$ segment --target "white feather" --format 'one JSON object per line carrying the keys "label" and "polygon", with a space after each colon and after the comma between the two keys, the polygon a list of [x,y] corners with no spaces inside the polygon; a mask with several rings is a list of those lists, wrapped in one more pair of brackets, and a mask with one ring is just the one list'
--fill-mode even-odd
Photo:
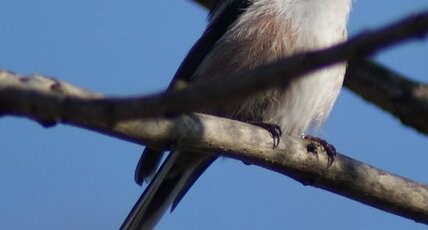
{"label": "white feather", "polygon": [[[252,4],[229,29],[213,50],[204,60],[195,75],[195,80],[203,80],[209,78],[221,78],[235,72],[246,70],[301,52],[329,47],[346,39],[346,24],[351,5],[351,0],[254,0]],[[314,72],[293,82],[286,88],[264,92],[252,97],[241,103],[227,106],[213,111],[208,108],[204,112],[246,121],[271,123],[279,125],[284,133],[291,135],[302,135],[308,128],[319,126],[326,118],[330,112],[342,85],[346,67],[346,63],[342,63]]]}

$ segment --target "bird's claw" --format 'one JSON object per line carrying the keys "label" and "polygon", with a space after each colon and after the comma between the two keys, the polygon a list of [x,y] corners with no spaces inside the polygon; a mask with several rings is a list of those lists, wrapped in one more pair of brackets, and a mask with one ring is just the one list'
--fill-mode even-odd
{"label": "bird's claw", "polygon": [[326,153],[328,158],[327,167],[327,168],[331,166],[333,163],[337,152],[334,146],[330,144],[326,141],[320,138],[312,136],[304,136],[304,140],[305,139],[309,140],[314,141],[307,145],[307,151],[317,156],[318,153],[317,150],[320,145],[324,150]]}
{"label": "bird's claw", "polygon": [[281,127],[275,124],[265,123],[250,123],[252,124],[265,129],[270,133],[273,139],[273,149],[274,149],[278,146],[280,141],[280,137],[282,136],[282,132]]}

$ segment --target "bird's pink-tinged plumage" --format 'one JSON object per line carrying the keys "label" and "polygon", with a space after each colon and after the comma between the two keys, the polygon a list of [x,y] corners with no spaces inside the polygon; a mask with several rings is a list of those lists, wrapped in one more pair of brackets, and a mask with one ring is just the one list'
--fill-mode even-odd
{"label": "bird's pink-tinged plumage", "polygon": [[[190,83],[215,78],[227,82],[227,76],[240,71],[246,71],[297,53],[329,47],[346,39],[346,24],[352,0],[219,0],[212,14],[207,29],[204,34],[191,50],[174,78],[169,90],[174,89],[174,83],[182,79]],[[221,107],[203,109],[201,112],[246,121],[275,124],[279,126],[285,135],[300,136],[310,128],[319,126],[329,114],[342,85],[346,67],[344,62],[311,73],[292,82],[285,87],[280,87],[261,92],[238,103],[228,104]],[[120,229],[152,229],[169,206],[175,207],[196,179],[217,157],[206,154],[193,154],[173,151],[166,159]],[[136,170],[136,180],[140,183],[150,177],[155,170],[160,159],[160,153],[147,148]],[[230,23],[223,30],[221,24],[226,22]]]}

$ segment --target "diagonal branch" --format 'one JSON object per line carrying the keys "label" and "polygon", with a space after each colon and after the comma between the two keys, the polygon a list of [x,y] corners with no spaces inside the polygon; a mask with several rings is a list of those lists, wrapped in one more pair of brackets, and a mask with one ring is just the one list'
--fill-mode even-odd
{"label": "diagonal branch", "polygon": [[428,134],[428,85],[407,79],[397,73],[393,72],[370,61],[366,60],[356,60],[351,62],[348,68],[344,84],[351,90],[370,102],[389,112],[400,120],[403,124],[414,128],[420,132]]}
{"label": "diagonal branch", "polygon": [[[331,167],[327,168],[327,157],[323,154],[313,155],[307,153],[307,140],[285,136],[284,135],[277,149],[272,149],[272,139],[267,131],[249,124],[222,118],[199,114],[182,115],[172,119],[158,119],[134,120],[110,123],[99,120],[81,117],[83,111],[90,113],[95,111],[106,112],[101,109],[92,109],[98,104],[80,103],[75,104],[76,111],[71,110],[65,113],[63,109],[68,98],[78,98],[82,101],[90,101],[101,96],[52,79],[36,76],[29,78],[21,78],[13,73],[5,72],[0,72],[0,109],[7,115],[25,116],[46,125],[46,116],[56,118],[58,122],[74,125],[137,143],[146,144],[160,148],[173,144],[175,149],[196,152],[222,152],[222,155],[237,159],[275,171],[288,176],[304,184],[324,189],[377,208],[392,213],[423,223],[428,224],[428,187],[381,170],[339,154]],[[5,94],[13,95],[13,97],[4,97]]]}
{"label": "diagonal branch", "polygon": [[[111,123],[121,120],[152,117],[177,114],[192,111],[196,111],[208,105],[213,106],[224,103],[230,103],[248,96],[260,91],[277,86],[282,86],[308,72],[349,59],[354,60],[395,44],[417,37],[423,37],[428,31],[428,11],[405,19],[381,29],[363,33],[343,43],[327,49],[300,54],[279,61],[248,72],[240,73],[229,76],[227,82],[215,80],[194,83],[183,89],[148,96],[129,98],[97,98],[90,100],[82,100],[78,98],[64,98],[61,109],[63,113],[79,110],[81,105],[86,105],[85,110],[80,111],[86,119],[103,121],[105,123]],[[46,116],[44,121],[51,123],[57,121],[55,117]],[[4,93],[3,97],[7,99],[7,95]]]}
{"label": "diagonal branch", "polygon": [[[367,60],[354,60],[349,63],[348,69],[345,80],[344,86],[348,88],[368,101],[378,106],[399,119],[403,124],[414,128],[420,132],[428,134],[428,108],[428,85],[419,82],[413,81],[390,70],[380,64]],[[212,7],[214,0],[192,0],[208,9]]]}

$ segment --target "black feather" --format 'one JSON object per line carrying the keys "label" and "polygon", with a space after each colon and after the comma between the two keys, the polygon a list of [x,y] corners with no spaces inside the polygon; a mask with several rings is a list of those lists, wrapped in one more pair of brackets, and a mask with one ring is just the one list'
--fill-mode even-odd
{"label": "black feather", "polygon": [[[176,82],[181,81],[189,82],[199,66],[210,51],[215,47],[216,43],[220,40],[227,30],[252,3],[252,0],[241,0],[237,1],[221,0],[215,3],[209,15],[209,25],[199,40],[193,46],[181,64],[173,78],[168,89],[174,88]],[[216,12],[222,9],[222,4],[227,4],[222,12]],[[221,13],[218,17],[212,18],[215,13]]]}
{"label": "black feather", "polygon": [[[183,153],[182,155],[172,152],[165,160],[153,179],[134,207],[122,226],[121,229],[139,229],[146,224],[154,224],[152,221],[161,217],[163,209],[168,205],[167,201],[172,202],[171,212],[176,207],[193,184],[206,169],[217,157],[214,155],[203,158],[197,158],[192,160],[192,156]],[[177,86],[177,82],[190,82],[193,76],[204,59],[215,47],[217,42],[223,37],[226,32],[245,11],[252,4],[252,0],[219,0],[215,4],[211,12],[208,17],[209,21],[209,25],[201,37],[191,49],[174,76],[167,90],[174,90]],[[146,148],[138,164],[135,174],[135,180],[139,184],[152,177],[162,159],[162,152],[148,148]]]}
{"label": "black feather", "polygon": [[[227,30],[252,3],[252,0],[236,0],[232,1],[228,0],[219,0],[215,2],[213,7],[208,16],[209,21],[209,25],[201,37],[190,50],[176,72],[167,90],[173,90],[177,82],[182,81],[189,82],[203,60],[214,47],[218,40],[225,34]],[[136,169],[135,176],[135,180],[137,184],[141,184],[152,176],[158,167],[162,158],[162,152],[147,148],[143,152]],[[212,15],[219,13],[220,15],[214,19]],[[223,8],[223,12],[217,12],[222,9]],[[223,7],[222,4],[228,4]]]}

